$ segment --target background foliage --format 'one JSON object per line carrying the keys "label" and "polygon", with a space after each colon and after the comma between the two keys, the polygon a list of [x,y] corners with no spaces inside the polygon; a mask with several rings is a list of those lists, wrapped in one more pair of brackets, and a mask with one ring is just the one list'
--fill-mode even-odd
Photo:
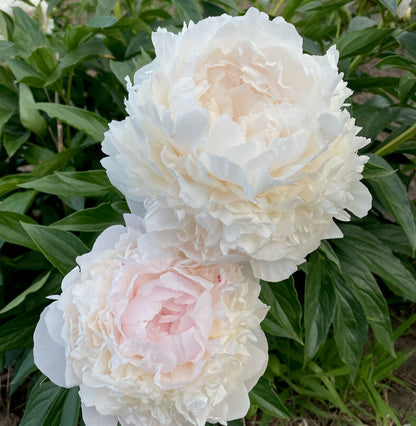
{"label": "background foliage", "polygon": [[262,283],[262,298],[271,308],[263,325],[269,341],[271,359],[265,375],[250,394],[252,406],[248,415],[264,424],[275,417],[284,419],[311,416],[323,424],[398,424],[416,421],[409,412],[402,414],[389,405],[385,393],[394,382],[407,386],[392,374],[412,353],[395,350],[395,341],[413,325],[416,297],[416,221],[415,217],[416,131],[416,23],[412,15],[398,18],[396,0],[311,0],[237,2],[233,0],[86,0],[79,2],[51,0],[48,8],[56,24],[53,35],[43,35],[35,21],[17,7],[12,17],[0,12],[0,98],[0,363],[8,382],[3,393],[7,414],[22,416],[21,426],[66,426],[82,424],[77,389],[60,389],[39,373],[33,363],[32,335],[41,311],[48,303],[46,296],[59,292],[62,277],[75,266],[75,257],[89,250],[98,234],[108,226],[122,222],[122,214],[128,210],[120,193],[110,184],[100,164],[100,143],[109,121],[124,118],[125,78],[154,57],[150,33],[159,26],[177,32],[185,22],[223,13],[242,14],[251,4],[273,16],[281,15],[294,24],[304,39],[304,51],[320,55],[335,43],[340,52],[339,68],[355,93],[348,108],[371,142],[364,151],[371,158],[364,171],[365,182],[374,196],[372,211],[366,218],[342,225],[344,239],[325,241],[292,278],[279,283]]}

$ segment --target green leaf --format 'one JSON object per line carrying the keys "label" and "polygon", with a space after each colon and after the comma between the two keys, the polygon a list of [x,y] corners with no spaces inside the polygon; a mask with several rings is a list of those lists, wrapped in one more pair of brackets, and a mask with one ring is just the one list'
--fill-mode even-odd
{"label": "green leaf", "polygon": [[364,169],[362,174],[364,179],[376,179],[394,174],[395,172],[390,166],[387,168],[382,166],[379,161],[376,160],[378,159],[373,159],[373,155],[371,154],[370,153],[370,157],[367,163],[365,164]]}
{"label": "green leaf", "polygon": [[383,42],[388,36],[392,34],[393,29],[379,28],[368,28],[368,29],[346,32],[339,37],[336,41],[336,46],[340,53],[340,59],[342,59],[370,52],[374,48]]}
{"label": "green leaf", "polygon": [[377,0],[377,2],[384,6],[386,8],[394,15],[396,14],[397,6],[397,1],[395,0]]}
{"label": "green leaf", "polygon": [[380,132],[384,130],[388,125],[388,124],[396,119],[400,111],[400,107],[381,107],[373,105],[366,104],[354,107],[352,115],[356,118],[356,122],[358,126],[363,127],[359,134],[367,137],[372,140],[376,139]]}
{"label": "green leaf", "polygon": [[107,121],[98,115],[86,110],[76,107],[58,104],[42,103],[37,103],[36,108],[46,112],[50,117],[55,118],[80,130],[87,134],[97,141],[102,141],[104,132],[108,130]]}
{"label": "green leaf", "polygon": [[401,227],[397,225],[376,222],[371,224],[365,224],[363,228],[373,234],[377,235],[377,238],[390,248],[394,252],[400,253],[406,256],[412,257],[412,250],[409,244],[408,238]]}
{"label": "green leaf", "polygon": [[335,285],[336,300],[337,300],[334,318],[334,336],[340,357],[344,363],[350,367],[352,377],[354,377],[357,371],[360,361],[365,343],[367,339],[367,321],[362,307],[360,303],[343,280],[338,273],[332,270],[330,274]]}
{"label": "green leaf", "polygon": [[269,320],[273,319],[282,330],[280,336],[293,339],[303,345],[303,342],[300,336],[301,332],[301,321],[302,309],[298,299],[293,279],[292,277],[278,283],[269,283],[265,281],[261,281],[261,295],[266,304],[270,306]]}
{"label": "green leaf", "polygon": [[[397,174],[390,174],[390,175],[370,180],[369,184],[378,200],[382,205],[396,220],[402,227],[406,234],[413,250],[416,251],[416,220],[413,214],[410,201],[408,197],[406,189]],[[382,158],[373,154],[369,154],[372,163],[387,170],[393,171],[389,164]]]}
{"label": "green leaf", "polygon": [[4,134],[3,139],[3,144],[9,157],[11,158],[18,150],[28,139],[30,135],[30,131],[27,131],[18,137],[16,137],[12,136],[7,133]]}
{"label": "green leaf", "polygon": [[110,61],[110,68],[113,73],[123,86],[124,88],[126,84],[125,78],[128,77],[131,79],[136,69],[136,67],[133,61],[132,60],[129,60],[125,61],[121,61],[123,62],[115,61]]}
{"label": "green leaf", "polygon": [[0,196],[2,196],[18,188],[20,184],[29,181],[33,179],[33,176],[29,173],[24,174],[22,173],[23,174],[10,175],[0,178]]}
{"label": "green leaf", "polygon": [[97,171],[77,172],[55,172],[55,173],[36,180],[21,184],[20,186],[24,188],[35,189],[38,191],[65,197],[93,197],[104,196],[110,191],[115,191],[115,190],[110,183],[104,170],[95,170]]}
{"label": "green leaf", "polygon": [[79,387],[75,387],[68,390],[65,400],[62,407],[62,412],[60,420],[59,426],[77,426],[79,418],[80,412],[80,406],[81,406],[79,394],[78,395]]}
{"label": "green leaf", "polygon": [[30,349],[20,363],[18,363],[14,372],[13,378],[10,384],[10,396],[12,396],[19,386],[23,384],[23,383],[30,374],[37,370],[37,368],[34,363],[33,354],[32,348]]}
{"label": "green leaf", "polygon": [[331,245],[330,245],[328,241],[324,240],[322,240],[320,244],[319,250],[324,254],[327,259],[336,265],[339,271],[341,271],[341,269],[338,257]]}
{"label": "green leaf", "polygon": [[43,421],[47,415],[51,406],[60,394],[67,392],[67,390],[63,389],[46,379],[45,375],[40,375],[37,381],[34,383],[30,392],[28,400],[23,417],[20,422],[19,426],[39,426],[40,424],[44,424]]}
{"label": "green leaf", "polygon": [[397,68],[407,70],[411,72],[416,73],[414,62],[408,57],[401,55],[390,55],[390,56],[383,58],[374,66],[378,69],[382,69]]}
{"label": "green leaf", "polygon": [[39,310],[26,312],[1,325],[0,328],[0,352],[4,352],[13,349],[29,348],[33,346],[33,333],[36,325],[39,319]]}
{"label": "green leaf", "polygon": [[19,108],[20,120],[23,126],[33,132],[39,135],[43,135],[46,131],[47,127],[44,119],[37,109],[33,96],[29,88],[25,84],[20,83],[19,88]]}
{"label": "green leaf", "polygon": [[63,274],[65,274],[72,270],[76,264],[75,259],[78,256],[90,250],[78,237],[68,232],[44,226],[25,223],[22,223],[22,225],[30,237],[39,249],[49,261],[54,266]]}
{"label": "green leaf", "polygon": [[388,307],[386,300],[373,276],[364,264],[352,256],[341,253],[340,258],[342,270],[342,276],[352,290],[359,301],[364,311],[367,321],[371,326],[378,342],[394,357],[394,347],[392,337],[392,329]]}
{"label": "green leaf", "polygon": [[172,0],[172,2],[178,15],[182,18],[187,22],[191,20],[195,23],[202,19],[202,16],[195,1],[193,0]]}
{"label": "green leaf", "polygon": [[[3,132],[4,127],[12,116],[14,111],[0,110],[0,139]],[[9,157],[13,156],[9,154],[9,151],[6,150],[7,154],[8,153]]]}
{"label": "green leaf", "polygon": [[333,283],[323,267],[324,260],[318,252],[314,252],[309,258],[305,287],[304,323],[305,327],[305,358],[310,359],[314,356],[325,339],[334,315],[336,298]]}
{"label": "green leaf", "polygon": [[44,274],[31,285],[31,286],[21,293],[14,299],[4,307],[0,310],[0,314],[3,314],[13,309],[23,303],[28,295],[37,291],[42,288],[49,278],[50,274],[50,270],[48,273]]}
{"label": "green leaf", "polygon": [[33,219],[27,216],[14,212],[2,211],[0,214],[0,239],[10,243],[20,245],[32,249],[36,249],[36,245],[32,241],[27,235],[22,227],[22,223],[36,223]]}
{"label": "green leaf", "polygon": [[409,98],[414,95],[416,88],[416,77],[413,72],[407,72],[400,78],[399,89],[399,97],[402,105],[406,103]]}
{"label": "green leaf", "polygon": [[13,41],[18,49],[25,57],[29,57],[36,48],[42,46],[48,46],[48,42],[46,37],[39,29],[35,22],[21,9],[15,6],[13,9],[15,28],[14,26]]}
{"label": "green leaf", "polygon": [[45,85],[45,81],[41,74],[37,70],[27,63],[22,60],[18,58],[11,59],[6,60],[7,64],[13,73],[17,81],[20,83],[28,84],[28,85],[41,88]]}
{"label": "green leaf", "polygon": [[85,209],[74,213],[48,226],[55,228],[70,231],[90,232],[101,231],[112,225],[120,224],[123,221],[120,209],[123,205],[123,209],[127,214],[128,210],[125,203],[119,202],[121,203],[117,203],[117,210],[115,210],[112,204],[105,203],[93,208]]}
{"label": "green leaf", "polygon": [[270,382],[263,377],[261,377],[257,384],[251,391],[249,395],[251,402],[260,408],[264,413],[277,417],[287,419],[291,417],[291,414],[282,402],[279,397],[272,388]]}
{"label": "green leaf", "polygon": [[116,17],[112,16],[98,16],[89,20],[87,25],[92,28],[105,28],[113,26],[118,20]]}
{"label": "green leaf", "polygon": [[91,57],[100,56],[111,55],[111,53],[105,46],[101,40],[94,38],[83,43],[82,43],[67,54],[62,58],[59,64],[59,70],[67,70],[78,65],[80,63],[85,61]]}
{"label": "green leaf", "polygon": [[339,225],[344,235],[344,239],[334,239],[333,243],[346,254],[354,253],[354,257],[362,262],[372,273],[381,277],[394,293],[412,301],[416,301],[416,281],[412,274],[408,271],[388,247],[372,234],[355,225]]}
{"label": "green leaf", "polygon": [[21,191],[11,195],[1,201],[0,202],[0,211],[4,211],[15,212],[21,214],[25,214],[28,209],[32,203],[37,193],[36,191]]}
{"label": "green leaf", "polygon": [[405,32],[399,32],[397,39],[401,46],[402,47],[407,50],[410,55],[414,58],[416,59],[416,33],[407,31],[403,31]]}
{"label": "green leaf", "polygon": [[117,2],[117,0],[98,0],[97,15],[98,16],[106,16],[110,15],[114,8]]}
{"label": "green leaf", "polygon": [[43,46],[35,49],[31,54],[28,59],[28,61],[35,69],[39,70],[42,75],[46,81],[44,86],[47,86],[53,83],[60,77],[60,73],[57,69],[58,63],[55,51],[49,47]]}

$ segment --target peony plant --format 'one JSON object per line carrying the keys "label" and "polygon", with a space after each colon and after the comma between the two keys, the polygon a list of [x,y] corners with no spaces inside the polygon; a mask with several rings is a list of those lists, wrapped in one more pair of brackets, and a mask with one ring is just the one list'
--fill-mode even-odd
{"label": "peony plant", "polygon": [[288,422],[358,424],[411,424],[413,407],[396,407],[398,383],[412,374],[412,361],[405,366],[406,377],[393,370],[407,361],[412,332],[403,339],[399,336],[416,321],[412,303],[416,302],[414,193],[416,116],[415,44],[414,15],[407,1],[306,1],[302,0],[237,2],[233,0],[99,1],[79,2],[52,0],[54,31],[46,36],[40,20],[41,5],[31,11],[23,1],[7,12],[0,10],[0,358],[4,423],[14,426],[77,426],[150,424],[203,425],[205,421],[251,426],[283,418]]}

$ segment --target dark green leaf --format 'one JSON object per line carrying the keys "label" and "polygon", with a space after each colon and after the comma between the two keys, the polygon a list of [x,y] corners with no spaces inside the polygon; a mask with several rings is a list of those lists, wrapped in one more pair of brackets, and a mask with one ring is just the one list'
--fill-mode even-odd
{"label": "dark green leaf", "polygon": [[35,189],[39,191],[60,196],[73,197],[104,196],[109,192],[114,190],[109,181],[104,170],[96,170],[98,171],[78,172],[56,172],[52,175],[49,175],[45,177],[22,184],[19,186],[26,188]]}
{"label": "dark green leaf", "polygon": [[391,55],[380,60],[375,66],[376,68],[381,69],[397,68],[407,70],[416,73],[414,62],[409,58],[405,56],[401,55]]}
{"label": "dark green leaf", "polygon": [[300,336],[301,332],[301,322],[302,309],[298,299],[294,284],[293,277],[278,283],[269,283],[265,281],[261,281],[261,295],[266,304],[270,306],[269,320],[273,319],[282,330],[281,336],[290,338],[302,344],[303,344],[302,340]]}
{"label": "dark green leaf", "polygon": [[399,32],[397,39],[401,46],[408,51],[411,56],[416,59],[416,33],[407,31],[403,31],[405,32]]}
{"label": "dark green leaf", "polygon": [[115,24],[118,20],[116,17],[112,16],[98,16],[89,20],[87,25],[92,28],[103,28],[110,27]]}
{"label": "dark green leaf", "polygon": [[[113,205],[106,203],[93,208],[82,210],[64,218],[50,225],[52,227],[64,230],[71,231],[91,232],[102,231],[112,225],[119,224],[123,221],[121,212],[114,209]],[[125,203],[117,203],[119,208]],[[127,213],[129,209],[125,208],[125,212]]]}
{"label": "dark green leaf", "polygon": [[195,23],[202,19],[202,16],[195,1],[193,0],[172,0],[172,2],[175,7],[177,14],[187,22],[191,20]]}
{"label": "dark green leaf", "polygon": [[321,345],[324,341],[333,318],[335,307],[335,293],[333,284],[324,267],[324,259],[317,251],[310,256],[305,286],[304,324],[305,326],[305,355],[306,359],[312,358],[316,353]]}
{"label": "dark green leaf", "polygon": [[365,164],[364,169],[362,174],[365,179],[375,179],[391,175],[395,173],[395,172],[390,166],[386,168],[381,165],[379,161],[377,161],[371,153],[370,157],[367,163]]}
{"label": "dark green leaf", "polygon": [[12,157],[18,150],[28,139],[30,135],[30,131],[27,131],[18,137],[14,137],[6,133],[4,134],[3,139],[3,144],[9,157]]}
{"label": "dark green leaf", "polygon": [[64,56],[61,60],[59,64],[59,70],[66,70],[71,68],[86,60],[91,57],[98,56],[102,57],[106,55],[111,55],[111,53],[105,46],[102,41],[94,38],[81,44]]}
{"label": "dark green leaf", "polygon": [[48,46],[48,42],[46,37],[39,29],[34,20],[29,17],[24,11],[17,7],[13,7],[13,12],[15,20],[15,24],[13,36],[13,40],[19,51],[27,57],[29,57],[36,48],[42,46]]}
{"label": "dark green leaf", "polygon": [[394,15],[396,14],[397,6],[397,1],[395,0],[377,0],[377,2],[384,6],[386,8]]}
{"label": "dark green leaf", "polygon": [[41,74],[34,68],[30,65],[22,60],[18,58],[11,59],[6,60],[7,65],[9,66],[15,77],[18,82],[30,85],[36,87],[44,87],[45,81]]}
{"label": "dark green leaf", "polygon": [[352,290],[359,301],[364,311],[367,321],[371,326],[376,338],[393,357],[394,355],[394,349],[392,337],[392,330],[388,307],[385,299],[376,281],[373,276],[365,265],[354,257],[342,253],[340,256],[343,274],[344,279]]}
{"label": "dark green leaf", "polygon": [[43,135],[46,131],[47,126],[45,120],[39,112],[37,108],[32,94],[29,88],[25,85],[21,83],[19,86],[19,108],[20,120],[23,126],[29,130],[39,135]]}
{"label": "dark green leaf", "polygon": [[68,390],[67,394],[62,407],[62,412],[60,420],[59,426],[77,426],[79,418],[80,412],[80,398],[78,394],[79,388],[75,387]]}
{"label": "dark green leaf", "polygon": [[33,355],[33,351],[29,350],[26,355],[23,359],[16,367],[14,373],[13,378],[10,384],[10,395],[12,395],[15,391],[26,379],[30,374],[37,370],[37,368],[34,363]]}
{"label": "dark green leaf", "polygon": [[21,419],[20,426],[39,426],[40,424],[44,424],[43,421],[47,415],[51,406],[61,393],[68,392],[48,380],[44,377],[46,376],[40,375],[37,381],[33,384],[25,410],[23,418]]}
{"label": "dark green leaf", "polygon": [[29,348],[33,346],[33,333],[36,325],[39,319],[39,312],[37,309],[36,311],[26,312],[1,325],[0,328],[0,352],[4,352],[13,349]]}
{"label": "dark green leaf", "polygon": [[50,270],[48,273],[43,275],[32,284],[31,286],[21,293],[4,307],[0,310],[0,314],[3,314],[13,309],[23,303],[27,295],[28,295],[37,291],[41,288],[42,288],[49,278],[50,274]]}
{"label": "dark green leaf", "polygon": [[[3,132],[4,127],[12,116],[13,115],[13,111],[5,110],[0,110],[0,139]],[[13,156],[12,155],[11,156],[7,150],[6,152],[8,153],[9,157]]]}
{"label": "dark green leaf", "polygon": [[269,381],[262,377],[251,391],[249,395],[252,403],[259,407],[264,413],[281,418],[290,418],[291,414],[285,406],[281,401],[278,395],[273,390]]}
{"label": "dark green leaf", "polygon": [[[406,189],[397,174],[392,174],[387,176],[377,178],[369,181],[369,185],[374,192],[377,199],[382,205],[396,220],[402,227],[405,232],[414,251],[416,250],[416,220],[413,214],[411,206]],[[371,163],[388,170],[393,171],[389,164],[384,159],[373,154],[370,153]]]}
{"label": "dark green leaf", "polygon": [[23,174],[22,172],[22,174],[10,175],[0,178],[0,196],[2,196],[18,188],[20,184],[29,181],[34,178],[33,177],[30,173]]}
{"label": "dark green leaf", "polygon": [[39,249],[50,262],[54,266],[62,273],[65,274],[69,272],[76,264],[75,260],[77,256],[86,252],[89,251],[88,247],[77,237],[69,232],[44,226],[31,224],[26,223],[22,225],[30,237]]}
{"label": "dark green leaf", "polygon": [[0,211],[15,212],[21,214],[25,214],[27,210],[32,203],[36,195],[36,191],[20,191],[22,192],[17,192],[0,201]]}
{"label": "dark green leaf", "polygon": [[345,284],[344,280],[335,272],[330,273],[335,287],[336,297],[337,301],[334,318],[334,336],[338,349],[340,357],[350,368],[352,376],[355,376],[357,370],[359,365],[363,350],[367,337],[367,321],[362,307],[360,303],[351,291]]}
{"label": "dark green leaf", "polygon": [[340,59],[367,53],[384,41],[393,31],[392,29],[380,28],[369,28],[367,29],[347,32],[341,35],[336,41],[336,46],[340,53]]}
{"label": "dark green leaf", "polygon": [[416,88],[416,77],[413,72],[407,72],[400,78],[399,89],[399,96],[401,103],[402,104],[406,103],[409,98],[415,94]]}
{"label": "dark green leaf", "polygon": [[32,241],[27,235],[22,227],[22,223],[36,223],[33,219],[27,216],[18,213],[5,211],[0,211],[0,239],[10,243],[20,245],[32,249],[36,249],[35,245]]}
{"label": "dark green leaf", "polygon": [[339,226],[344,234],[344,239],[334,239],[333,242],[337,247],[347,254],[354,253],[354,257],[366,265],[371,272],[382,278],[392,291],[408,300],[416,301],[416,281],[412,274],[408,271],[390,249],[377,238],[368,232],[357,226],[348,224]]}
{"label": "dark green leaf", "polygon": [[98,115],[86,110],[76,107],[58,104],[42,103],[37,103],[36,108],[46,112],[51,117],[56,118],[82,131],[98,141],[102,141],[104,132],[108,129],[107,121]]}

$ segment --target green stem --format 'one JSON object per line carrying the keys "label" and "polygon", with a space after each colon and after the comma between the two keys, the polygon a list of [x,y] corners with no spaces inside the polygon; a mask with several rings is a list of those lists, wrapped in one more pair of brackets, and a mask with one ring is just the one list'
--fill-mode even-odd
{"label": "green stem", "polygon": [[278,0],[276,4],[271,13],[272,16],[276,16],[278,11],[279,11],[280,8],[284,1],[285,0]]}
{"label": "green stem", "polygon": [[72,85],[73,71],[72,69],[69,74],[67,88],[65,101],[67,105],[70,105],[70,103],[71,89]]}
{"label": "green stem", "polygon": [[380,148],[375,152],[375,154],[380,156],[384,156],[392,152],[405,142],[409,140],[414,136],[416,135],[416,123],[413,124],[413,125],[391,141]]}

